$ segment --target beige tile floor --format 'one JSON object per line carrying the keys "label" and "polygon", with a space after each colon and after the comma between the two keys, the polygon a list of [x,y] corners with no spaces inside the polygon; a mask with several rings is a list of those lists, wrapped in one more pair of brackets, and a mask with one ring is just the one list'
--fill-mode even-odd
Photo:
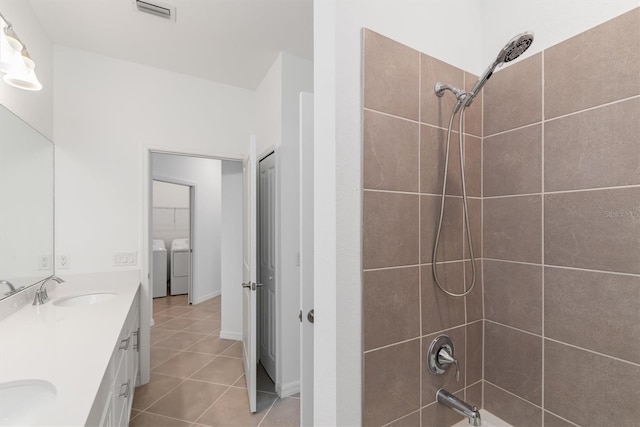
{"label": "beige tile floor", "polygon": [[293,397],[281,399],[275,394],[274,385],[260,364],[258,368],[257,390],[257,412],[253,414],[249,411],[241,352],[241,342],[227,340],[219,338],[220,324],[220,297],[195,305],[188,305],[186,295],[153,299],[153,309],[155,325],[151,330],[151,381],[147,384],[136,388],[130,422],[131,427],[216,426],[253,426],[276,427],[299,426],[299,398]]}

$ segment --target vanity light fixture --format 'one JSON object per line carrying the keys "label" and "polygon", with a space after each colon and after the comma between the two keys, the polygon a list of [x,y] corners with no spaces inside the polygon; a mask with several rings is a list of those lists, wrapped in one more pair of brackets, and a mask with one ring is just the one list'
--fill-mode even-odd
{"label": "vanity light fixture", "polygon": [[[4,34],[8,43],[15,51],[19,52],[22,50],[23,46],[19,38],[13,29],[12,25],[6,21],[6,26],[4,29]],[[3,19],[2,15],[0,15]]]}
{"label": "vanity light fixture", "polygon": [[42,86],[35,73],[35,63],[30,56],[26,48],[14,30],[12,25],[0,13],[0,26],[2,29],[0,32],[0,72],[4,74],[3,80],[8,84],[15,87],[26,90],[35,91],[41,90]]}

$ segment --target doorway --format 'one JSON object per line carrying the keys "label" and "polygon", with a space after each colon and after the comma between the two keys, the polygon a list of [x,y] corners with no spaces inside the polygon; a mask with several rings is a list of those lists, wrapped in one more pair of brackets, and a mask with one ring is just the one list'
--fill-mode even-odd
{"label": "doorway", "polygon": [[168,296],[187,295],[187,302],[192,303],[192,284],[191,280],[193,252],[191,243],[193,239],[191,226],[195,191],[195,186],[181,184],[154,179],[152,191],[152,243],[153,253],[151,258],[153,275],[152,292],[152,298],[159,298]]}
{"label": "doorway", "polygon": [[[225,315],[242,315],[242,299],[238,298],[238,307],[226,309],[233,300],[233,291],[242,294],[242,268],[243,170],[241,162],[222,160],[222,206],[221,261],[224,268],[234,264],[237,256],[237,277],[226,275],[222,269],[222,294],[198,303],[198,295],[194,294],[194,304],[188,304],[183,296],[160,298],[152,301],[151,308],[158,323],[151,329],[149,344],[150,349],[151,381],[144,386],[148,391],[136,390],[135,409],[142,412],[132,413],[132,425],[147,423],[155,425],[163,423],[175,423],[177,419],[213,425],[228,425],[232,424],[253,425],[264,420],[265,424],[284,425],[282,419],[287,420],[287,425],[299,425],[298,418],[291,415],[300,405],[299,397],[278,398],[274,384],[264,370],[257,368],[257,407],[253,415],[245,403],[247,394],[242,359],[241,329],[242,323],[240,318],[238,336],[234,338],[229,322],[225,323]],[[194,212],[203,198],[199,192],[202,186],[194,181]],[[157,162],[149,166],[149,188],[158,176]],[[202,219],[196,215],[192,222],[192,234],[198,239],[197,225],[202,225]],[[151,196],[147,205],[150,209],[148,218],[151,222]],[[235,241],[235,247],[225,245],[225,241]],[[237,206],[236,210],[226,210],[224,206]],[[194,259],[198,253],[198,248],[194,246]],[[183,405],[175,402],[189,402]],[[225,287],[229,283],[230,290]]]}

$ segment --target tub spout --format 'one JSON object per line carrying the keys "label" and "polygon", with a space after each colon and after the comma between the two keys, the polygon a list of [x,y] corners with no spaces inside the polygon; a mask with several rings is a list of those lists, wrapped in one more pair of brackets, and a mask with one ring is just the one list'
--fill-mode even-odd
{"label": "tub spout", "polygon": [[436,394],[437,401],[441,404],[468,418],[470,424],[474,426],[481,426],[481,416],[477,407],[470,405],[443,389],[439,389]]}

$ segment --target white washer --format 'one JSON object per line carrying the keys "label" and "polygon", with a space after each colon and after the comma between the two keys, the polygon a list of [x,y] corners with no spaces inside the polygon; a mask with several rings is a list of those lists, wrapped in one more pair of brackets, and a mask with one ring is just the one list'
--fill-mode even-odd
{"label": "white washer", "polygon": [[170,279],[170,291],[171,295],[188,294],[188,289],[190,261],[189,238],[183,239],[175,239],[172,241],[171,250],[170,268],[171,272]]}
{"label": "white washer", "polygon": [[159,239],[153,239],[153,298],[162,297],[166,297],[167,293],[167,252],[164,241]]}

